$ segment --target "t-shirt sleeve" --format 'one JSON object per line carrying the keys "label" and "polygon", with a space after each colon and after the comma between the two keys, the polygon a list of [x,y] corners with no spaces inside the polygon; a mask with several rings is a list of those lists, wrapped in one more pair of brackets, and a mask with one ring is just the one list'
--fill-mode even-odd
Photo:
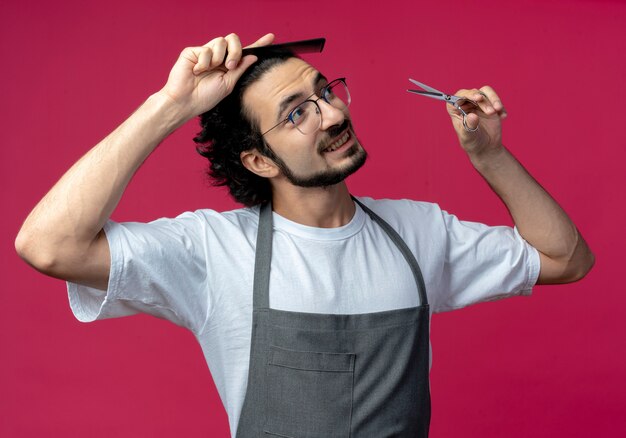
{"label": "t-shirt sleeve", "polygon": [[504,226],[489,226],[480,223],[461,221],[455,216],[442,211],[443,221],[446,231],[446,245],[438,297],[434,311],[440,312],[458,309],[479,302],[492,301],[515,295],[529,295],[538,278],[540,267],[539,255],[536,249],[523,239],[515,228]]}
{"label": "t-shirt sleeve", "polygon": [[143,313],[166,319],[196,332],[203,326],[211,309],[210,296],[207,283],[206,240],[202,216],[194,213],[185,213],[173,219],[161,219],[148,223],[119,223],[108,221],[104,228],[111,255],[111,266],[107,290],[103,291],[68,281],[68,291],[70,306],[76,318],[84,322]]}

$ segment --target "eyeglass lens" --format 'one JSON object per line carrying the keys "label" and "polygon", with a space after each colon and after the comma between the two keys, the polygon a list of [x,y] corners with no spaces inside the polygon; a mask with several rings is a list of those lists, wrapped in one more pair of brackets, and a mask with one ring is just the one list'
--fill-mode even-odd
{"label": "eyeglass lens", "polygon": [[[311,100],[307,100],[293,110],[289,116],[289,120],[296,126],[298,130],[304,134],[310,134],[318,130],[321,125],[321,117],[319,104]],[[321,90],[320,98],[334,107],[342,110],[349,106],[351,99],[347,87],[343,81],[334,81]]]}

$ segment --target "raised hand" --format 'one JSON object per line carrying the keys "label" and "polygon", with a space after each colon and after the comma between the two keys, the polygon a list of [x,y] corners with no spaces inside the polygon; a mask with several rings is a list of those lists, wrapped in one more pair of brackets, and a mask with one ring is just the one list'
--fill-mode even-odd
{"label": "raised hand", "polygon": [[450,105],[446,105],[448,111],[462,147],[470,154],[480,154],[500,147],[502,139],[501,130],[501,121],[508,115],[500,99],[491,86],[484,86],[479,89],[463,89],[456,92],[455,96],[464,97],[476,103],[476,106],[467,101],[462,107],[467,114],[466,123],[470,130],[478,129],[472,132],[468,132],[463,125],[463,118],[460,111]]}
{"label": "raised hand", "polygon": [[[258,59],[253,55],[241,56],[242,47],[238,36],[232,33],[224,37],[218,37],[199,47],[187,47],[181,53],[170,73],[167,83],[159,93],[171,99],[181,111],[186,121],[209,110],[215,106],[232,91],[237,81],[246,69]],[[248,47],[266,46],[272,43],[274,35],[269,33],[259,39]]]}

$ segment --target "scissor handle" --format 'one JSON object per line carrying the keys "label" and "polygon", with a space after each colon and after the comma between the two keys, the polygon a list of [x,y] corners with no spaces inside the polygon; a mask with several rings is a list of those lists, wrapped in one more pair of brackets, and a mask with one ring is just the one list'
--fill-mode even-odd
{"label": "scissor handle", "polygon": [[477,103],[470,99],[453,95],[448,95],[415,80],[409,78],[409,81],[426,91],[410,89],[408,91],[417,94],[443,101],[453,106],[462,113],[462,117],[464,129],[468,132],[474,132],[478,130],[478,125],[475,129],[470,129],[466,119],[468,115],[461,106],[466,102],[471,103],[474,107],[478,107]]}
{"label": "scissor handle", "polygon": [[461,105],[466,102],[471,103],[474,107],[478,107],[477,103],[470,99],[457,97],[454,101],[453,106],[461,112],[463,116],[462,115],[463,125],[464,129],[468,132],[476,132],[479,127],[472,129],[468,126],[466,119],[468,115],[462,108]]}

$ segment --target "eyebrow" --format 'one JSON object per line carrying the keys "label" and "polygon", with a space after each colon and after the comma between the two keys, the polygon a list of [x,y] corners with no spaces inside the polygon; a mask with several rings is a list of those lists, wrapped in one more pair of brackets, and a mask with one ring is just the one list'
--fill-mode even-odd
{"label": "eyebrow", "polygon": [[[301,100],[305,100],[305,94],[302,92],[297,92],[297,93],[287,96],[281,100],[278,110],[276,119],[276,123],[280,123],[283,118],[283,114],[287,108],[289,108],[294,101]],[[324,80],[328,81],[325,76],[318,71],[312,83],[317,92],[317,85]]]}

